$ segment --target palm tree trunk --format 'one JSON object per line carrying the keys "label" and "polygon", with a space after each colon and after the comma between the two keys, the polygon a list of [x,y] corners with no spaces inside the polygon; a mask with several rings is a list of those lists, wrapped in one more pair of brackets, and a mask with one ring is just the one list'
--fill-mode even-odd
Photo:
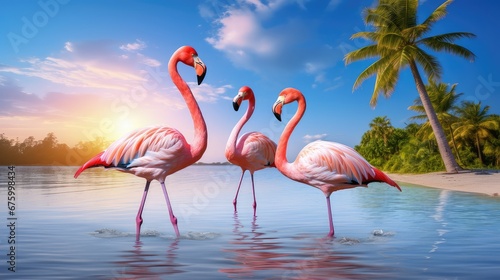
{"label": "palm tree trunk", "polygon": [[451,124],[449,126],[450,135],[452,140],[453,146],[457,156],[458,160],[462,165],[463,163],[461,159],[460,154],[457,147],[456,142],[454,138],[454,135],[453,130]]}
{"label": "palm tree trunk", "polygon": [[457,163],[446,138],[444,131],[438,119],[428,94],[425,88],[424,84],[420,75],[415,61],[410,61],[409,64],[414,78],[419,95],[427,115],[430,124],[433,130],[440,153],[447,172],[451,173],[451,171],[455,173],[463,169]]}
{"label": "palm tree trunk", "polygon": [[481,165],[484,165],[481,152],[480,144],[480,140],[478,135],[476,132],[476,144],[478,155],[478,157],[480,161]]}

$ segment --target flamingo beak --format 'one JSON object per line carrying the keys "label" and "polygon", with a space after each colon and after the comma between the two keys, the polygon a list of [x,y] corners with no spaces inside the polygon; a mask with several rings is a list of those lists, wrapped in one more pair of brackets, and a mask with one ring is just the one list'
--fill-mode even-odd
{"label": "flamingo beak", "polygon": [[233,107],[235,111],[238,111],[240,106],[243,99],[243,94],[244,93],[240,92],[235,97],[233,100]]}
{"label": "flamingo beak", "polygon": [[198,56],[193,56],[194,62],[194,66],[197,76],[197,80],[199,86],[202,82],[206,74],[207,68],[206,66]]}
{"label": "flamingo beak", "polygon": [[272,110],[274,114],[275,117],[280,121],[281,121],[281,117],[282,109],[284,103],[285,97],[283,96],[279,96],[277,100],[274,104]]}

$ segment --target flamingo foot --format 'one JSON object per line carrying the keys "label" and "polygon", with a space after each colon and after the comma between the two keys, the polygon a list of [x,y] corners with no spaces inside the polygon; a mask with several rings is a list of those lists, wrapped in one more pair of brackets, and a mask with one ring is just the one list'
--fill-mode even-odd
{"label": "flamingo foot", "polygon": [[180,236],[180,235],[177,223],[177,218],[172,214],[171,216],[170,214],[170,219],[174,228],[175,234],[176,232],[176,237],[179,238]]}
{"label": "flamingo foot", "polygon": [[254,214],[254,218],[256,216],[256,212],[257,204],[255,201],[253,204]]}
{"label": "flamingo foot", "polygon": [[143,222],[143,221],[142,217],[138,215],[136,218],[136,241],[139,241],[140,239],[140,232],[141,226]]}
{"label": "flamingo foot", "polygon": [[233,200],[234,212],[237,213],[237,200],[235,199]]}

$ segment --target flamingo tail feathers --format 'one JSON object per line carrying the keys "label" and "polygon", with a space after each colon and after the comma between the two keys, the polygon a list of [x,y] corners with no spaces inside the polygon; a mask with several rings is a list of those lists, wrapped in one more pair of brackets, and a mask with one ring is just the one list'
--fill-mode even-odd
{"label": "flamingo tail feathers", "polygon": [[101,159],[101,157],[104,152],[101,152],[95,156],[88,161],[75,172],[74,178],[77,178],[85,169],[95,167],[102,166],[107,167],[110,165]]}
{"label": "flamingo tail feathers", "polygon": [[388,184],[396,188],[400,191],[401,191],[401,189],[397,183],[391,179],[383,172],[375,168],[374,167],[375,175],[371,180],[377,182],[383,182]]}

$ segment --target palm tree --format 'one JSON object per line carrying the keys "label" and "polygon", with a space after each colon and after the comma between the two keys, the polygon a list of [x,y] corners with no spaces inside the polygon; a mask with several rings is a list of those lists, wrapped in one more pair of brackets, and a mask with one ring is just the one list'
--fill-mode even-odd
{"label": "palm tree", "polygon": [[[457,117],[451,112],[456,109],[458,100],[462,93],[456,93],[455,91],[457,84],[449,85],[444,83],[431,80],[429,80],[429,84],[425,86],[433,107],[440,122],[447,130],[450,136],[456,155],[461,163],[460,155],[458,150],[453,132],[452,124],[456,121]],[[425,109],[420,98],[415,98],[413,105],[408,108],[421,114],[411,117],[410,119],[422,120],[426,121],[419,132],[423,134],[427,132],[428,138],[436,139],[435,138],[433,131],[426,114]]]}
{"label": "palm tree", "polygon": [[370,127],[370,132],[373,136],[377,138],[381,137],[384,141],[384,145],[387,146],[387,143],[389,135],[394,131],[394,127],[391,124],[390,120],[385,116],[383,117],[375,117],[369,125]]}
{"label": "palm tree", "polygon": [[436,137],[436,141],[447,172],[456,172],[461,170],[452,153],[441,125],[437,117],[419,71],[419,65],[428,78],[439,80],[442,71],[441,66],[435,57],[424,50],[422,45],[434,51],[443,51],[460,56],[473,61],[476,56],[469,50],[453,42],[458,39],[475,37],[473,33],[461,32],[455,32],[425,37],[436,22],[443,18],[447,13],[447,7],[453,1],[447,0],[437,8],[421,23],[417,24],[417,14],[418,0],[380,0],[375,8],[367,8],[364,12],[364,22],[373,27],[373,31],[366,31],[355,33],[351,38],[364,38],[374,43],[351,52],[345,56],[346,64],[356,61],[369,58],[379,58],[359,75],[354,84],[354,90],[370,76],[376,75],[374,89],[370,104],[375,107],[380,93],[387,97],[393,93],[401,70],[407,66],[410,68],[421,100],[432,128]]}
{"label": "palm tree", "polygon": [[[493,163],[497,168],[500,167],[500,140],[498,136],[497,137],[493,137],[487,142],[485,144],[483,151],[485,155],[489,155],[493,157],[494,159],[494,163]],[[498,135],[498,131],[497,129],[497,133]]]}
{"label": "palm tree", "polygon": [[459,137],[465,139],[473,139],[475,145],[477,150],[478,157],[481,163],[484,164],[482,156],[481,142],[493,136],[494,131],[499,129],[499,122],[488,113],[490,106],[481,107],[481,102],[476,103],[468,101],[464,101],[461,106],[456,109],[459,119],[455,124],[455,134]]}

